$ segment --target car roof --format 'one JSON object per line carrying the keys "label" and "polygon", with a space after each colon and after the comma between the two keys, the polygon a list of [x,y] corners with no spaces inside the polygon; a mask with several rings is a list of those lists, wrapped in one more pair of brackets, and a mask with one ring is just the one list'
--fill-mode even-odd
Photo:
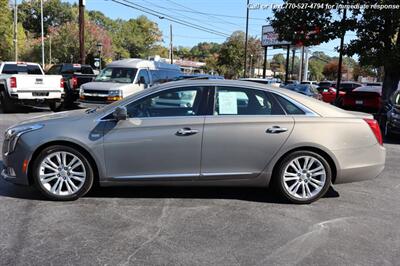
{"label": "car roof", "polygon": [[179,66],[175,65],[176,64],[171,64],[160,61],[147,60],[136,58],[128,58],[130,59],[126,59],[114,61],[108,64],[107,67],[122,67],[143,68],[149,68],[150,70],[163,69],[168,69],[181,72]]}

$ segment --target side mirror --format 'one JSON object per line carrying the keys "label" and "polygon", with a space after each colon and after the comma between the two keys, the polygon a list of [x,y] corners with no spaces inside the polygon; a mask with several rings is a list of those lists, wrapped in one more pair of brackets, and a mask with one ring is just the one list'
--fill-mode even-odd
{"label": "side mirror", "polygon": [[139,85],[146,84],[145,78],[142,76],[141,76],[138,81],[138,83]]}
{"label": "side mirror", "polygon": [[113,117],[118,121],[122,120],[126,120],[128,119],[128,115],[126,107],[118,107],[114,110],[113,115]]}

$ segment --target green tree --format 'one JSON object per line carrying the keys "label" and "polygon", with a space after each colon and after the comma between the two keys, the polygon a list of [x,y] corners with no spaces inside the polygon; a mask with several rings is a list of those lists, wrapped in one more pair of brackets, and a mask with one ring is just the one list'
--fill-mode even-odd
{"label": "green tree", "polygon": [[152,49],[161,39],[162,34],[158,27],[158,25],[144,16],[141,16],[135,19],[131,19],[123,23],[122,24],[119,31],[116,34],[120,40],[121,47],[128,51],[130,57],[137,57],[144,58],[142,57],[152,56],[151,51]]}
{"label": "green tree", "polygon": [[244,50],[245,34],[241,31],[235,31],[222,45],[220,52],[220,55],[218,59],[218,64],[220,72],[227,78],[238,78],[241,74],[243,70]]}
{"label": "green tree", "polygon": [[[65,23],[77,20],[77,13],[68,2],[61,2],[61,0],[48,0],[43,2],[44,32],[46,36],[50,27],[57,27],[62,25]],[[32,33],[36,36],[40,36],[41,32],[41,21],[40,4],[40,0],[24,0],[18,7],[18,18],[22,23],[24,29]]]}
{"label": "green tree", "polygon": [[0,0],[0,9],[2,13],[0,17],[0,36],[2,36],[0,43],[0,61],[4,60],[8,60],[11,59],[12,55],[13,47],[13,34],[12,27],[13,29],[12,14],[7,0]]}
{"label": "green tree", "polygon": [[201,42],[191,48],[190,53],[192,57],[193,60],[204,61],[208,58],[214,54],[219,53],[221,46],[222,45],[214,42]]}
{"label": "green tree", "polygon": [[[77,62],[79,59],[79,28],[77,23],[68,22],[56,28],[49,28],[49,35],[45,41],[45,48],[46,58],[49,58],[49,51],[50,39],[51,37],[52,53],[52,61],[56,63],[59,62]],[[86,21],[85,26],[85,52],[89,61],[92,58],[97,57],[97,49],[96,44],[100,41],[102,44],[102,57],[104,61],[109,62],[113,57],[113,50],[111,44],[111,38],[107,31],[89,21]],[[41,42],[39,37],[31,41],[31,50],[25,55],[31,61],[41,61]]]}
{"label": "green tree", "polygon": [[310,80],[315,80],[319,81],[323,79],[324,77],[323,73],[324,67],[329,61],[330,63],[331,58],[323,52],[318,51],[314,52],[313,52],[309,60],[309,72]]}
{"label": "green tree", "polygon": [[[370,9],[358,10],[356,14],[358,19],[357,24],[357,39],[351,41],[347,48],[348,55],[358,54],[360,58],[360,64],[364,66],[369,65],[377,68],[383,66],[384,71],[383,88],[382,98],[384,102],[388,102],[393,91],[397,89],[400,79],[400,9],[374,9]],[[392,0],[364,0],[363,3],[370,4],[393,4]]]}

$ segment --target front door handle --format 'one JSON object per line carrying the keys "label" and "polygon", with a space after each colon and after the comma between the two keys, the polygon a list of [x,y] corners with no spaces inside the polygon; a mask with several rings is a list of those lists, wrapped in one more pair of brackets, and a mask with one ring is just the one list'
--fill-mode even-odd
{"label": "front door handle", "polygon": [[187,127],[179,129],[176,133],[177,136],[186,136],[193,135],[199,132],[198,130],[189,128]]}
{"label": "front door handle", "polygon": [[288,129],[286,128],[281,127],[277,126],[273,126],[273,127],[267,129],[266,132],[267,133],[273,134],[282,133],[288,131]]}

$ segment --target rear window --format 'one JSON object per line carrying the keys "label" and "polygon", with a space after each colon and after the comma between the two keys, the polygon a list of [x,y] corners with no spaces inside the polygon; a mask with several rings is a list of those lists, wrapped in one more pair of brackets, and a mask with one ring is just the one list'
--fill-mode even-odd
{"label": "rear window", "polygon": [[88,66],[76,64],[67,64],[63,66],[62,70],[62,74],[95,74],[90,66]]}
{"label": "rear window", "polygon": [[2,70],[2,74],[24,74],[41,75],[43,74],[39,66],[37,65],[16,64],[15,64],[5,64]]}
{"label": "rear window", "polygon": [[303,115],[306,113],[294,104],[280,95],[274,94],[275,97],[281,105],[288,115]]}

